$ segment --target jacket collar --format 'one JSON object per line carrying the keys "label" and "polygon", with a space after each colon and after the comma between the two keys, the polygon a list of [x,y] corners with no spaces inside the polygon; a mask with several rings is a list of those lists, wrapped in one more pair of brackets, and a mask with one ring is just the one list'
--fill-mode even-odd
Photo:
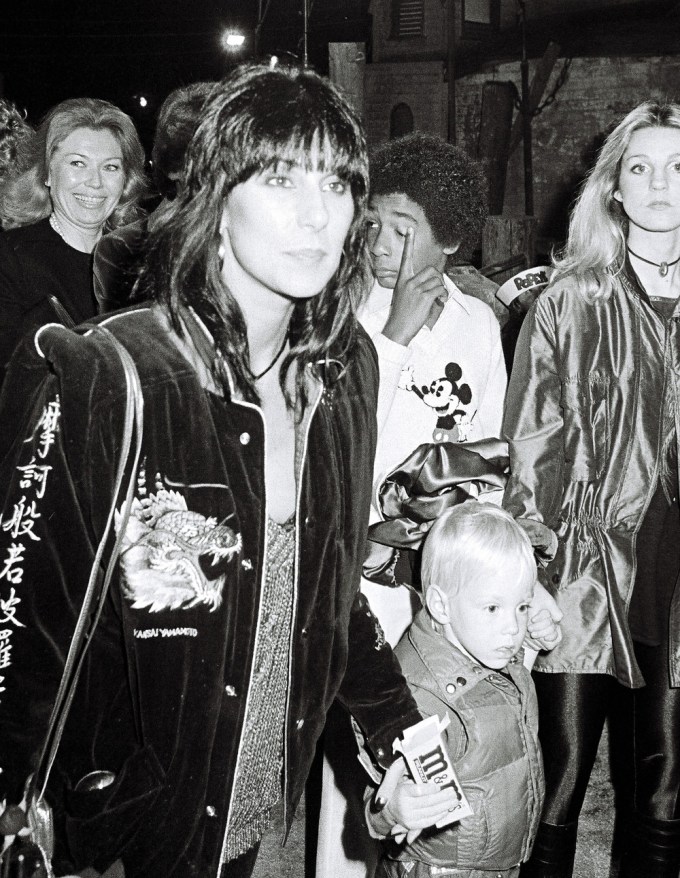
{"label": "jacket collar", "polygon": [[[638,296],[642,300],[651,308],[656,311],[654,304],[651,300],[649,295],[640,280],[631,263],[627,251],[624,262],[620,275],[624,288]],[[678,299],[673,310],[674,315],[680,314],[680,299]]]}
{"label": "jacket collar", "polygon": [[[365,308],[365,315],[373,314],[389,308],[394,290],[383,287],[375,280],[367,301]],[[471,313],[469,304],[465,295],[448,276],[444,273],[443,280],[448,293],[448,298],[445,304],[445,309],[459,307],[467,314]]]}
{"label": "jacket collar", "polygon": [[[183,308],[181,310],[181,319],[186,332],[185,339],[178,339],[173,331],[172,336],[175,343],[180,345],[183,353],[195,367],[202,385],[212,392],[222,396],[222,390],[216,386],[211,369],[215,351],[213,337],[204,323],[192,308]],[[305,459],[309,424],[324,392],[324,384],[311,363],[305,373],[308,404],[301,419],[298,412],[296,417],[295,472],[299,484],[301,478],[302,466]],[[240,399],[234,383],[232,371],[227,361],[222,360],[222,369],[226,378],[230,399],[247,406],[252,405]],[[331,359],[328,363],[319,363],[318,372],[325,366],[329,368],[333,365],[344,372],[343,364]],[[252,406],[260,411],[260,406]]]}
{"label": "jacket collar", "polygon": [[[481,681],[496,676],[499,672],[479,664],[462,652],[433,629],[427,610],[423,607],[416,616],[407,635],[412,646],[428,670],[431,680],[429,688],[436,689],[440,698],[445,702],[449,703],[455,700],[456,695],[468,691]],[[514,678],[514,670],[522,661],[522,652],[506,667],[510,675]],[[432,680],[437,685],[432,687]]]}

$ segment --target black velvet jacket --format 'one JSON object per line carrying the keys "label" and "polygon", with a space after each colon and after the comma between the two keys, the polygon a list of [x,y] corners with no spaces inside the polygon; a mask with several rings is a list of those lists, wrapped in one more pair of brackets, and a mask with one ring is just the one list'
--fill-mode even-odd
{"label": "black velvet jacket", "polygon": [[[118,314],[103,321],[131,352],[140,373],[144,398],[144,438],[134,511],[128,524],[119,570],[91,645],[49,787],[62,824],[60,847],[70,865],[103,867],[122,857],[128,877],[218,876],[258,633],[267,515],[264,481],[264,422],[259,407],[213,394],[200,385],[196,372],[170,340],[167,326],[152,307]],[[0,796],[14,802],[39,750],[96,548],[108,514],[121,438],[125,391],[121,366],[109,341],[94,333],[84,335],[59,327],[45,327],[34,340],[26,340],[11,367],[0,402],[3,501],[0,538],[0,647],[4,661],[0,671]],[[376,425],[377,361],[371,344],[363,332],[344,376],[330,387],[309,374],[316,391],[298,435],[295,586],[285,738],[284,799],[288,826],[302,791],[328,708],[337,695],[361,724],[378,759],[387,763],[395,734],[420,718],[397,664],[358,586],[366,534]],[[95,769],[115,773],[115,782],[101,791],[83,793],[73,790],[78,780]]]}

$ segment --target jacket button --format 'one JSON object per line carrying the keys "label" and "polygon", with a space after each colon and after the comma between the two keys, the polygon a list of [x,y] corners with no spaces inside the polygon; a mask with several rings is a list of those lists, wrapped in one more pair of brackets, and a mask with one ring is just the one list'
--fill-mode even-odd
{"label": "jacket button", "polygon": [[251,438],[249,433],[248,432],[244,432],[239,435],[239,440],[242,445],[246,445],[249,444]]}
{"label": "jacket button", "polygon": [[446,693],[451,694],[455,693],[456,689],[456,685],[452,683],[450,683],[446,685]]}
{"label": "jacket button", "polygon": [[379,759],[383,759],[386,755],[386,750],[382,747],[378,747],[376,750],[376,755]]}
{"label": "jacket button", "polygon": [[458,677],[456,681],[456,682],[458,686],[462,686],[466,685],[466,679],[463,677]]}
{"label": "jacket button", "polygon": [[313,517],[309,515],[305,517],[304,523],[306,527],[313,527],[314,525],[314,519]]}
{"label": "jacket button", "polygon": [[303,627],[301,630],[301,636],[303,637],[307,637],[308,633],[308,631],[307,627]]}
{"label": "jacket button", "polygon": [[558,584],[560,581],[560,574],[556,573],[551,577],[551,580],[554,584]]}
{"label": "jacket button", "polygon": [[217,815],[217,811],[215,807],[211,805],[207,805],[205,811],[206,811],[206,815],[211,818],[215,818]]}
{"label": "jacket button", "polygon": [[251,560],[248,558],[246,558],[241,561],[241,564],[242,568],[249,571],[253,569],[253,565]]}
{"label": "jacket button", "polygon": [[304,719],[299,719],[296,724],[296,729],[299,731],[303,728],[304,724]]}
{"label": "jacket button", "polygon": [[225,692],[227,696],[234,697],[237,695],[236,689],[231,685],[227,685],[225,688]]}

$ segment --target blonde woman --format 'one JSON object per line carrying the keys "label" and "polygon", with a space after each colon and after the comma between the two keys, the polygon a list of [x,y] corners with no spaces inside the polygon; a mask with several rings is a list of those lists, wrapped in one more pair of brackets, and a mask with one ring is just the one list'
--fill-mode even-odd
{"label": "blonde woman", "polygon": [[0,193],[0,224],[6,230],[0,234],[0,383],[7,363],[22,335],[50,321],[72,326],[97,314],[92,275],[92,251],[104,232],[130,221],[139,215],[138,203],[145,186],[144,153],[132,119],[117,107],[100,99],[79,98],[64,101],[48,111],[31,141],[26,170],[9,180]]}
{"label": "blonde woman", "polygon": [[510,445],[511,475],[503,503],[519,519],[535,519],[556,531],[560,548],[547,570],[547,584],[563,612],[561,644],[537,660],[534,673],[540,708],[539,728],[546,768],[546,802],[534,852],[521,875],[542,878],[571,875],[577,834],[577,822],[607,712],[616,701],[623,699],[632,727],[613,726],[613,735],[634,736],[629,768],[635,794],[621,876],[677,878],[680,859],[680,592],[675,587],[680,567],[677,455],[680,382],[680,357],[680,105],[645,102],[628,114],[608,137],[574,207],[567,244],[551,284],[529,312],[518,341],[503,428]]}

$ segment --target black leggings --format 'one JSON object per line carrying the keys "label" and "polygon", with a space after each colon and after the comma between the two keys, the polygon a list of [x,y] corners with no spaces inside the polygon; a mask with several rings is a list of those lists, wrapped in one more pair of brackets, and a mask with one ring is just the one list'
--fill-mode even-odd
{"label": "black leggings", "polygon": [[680,688],[669,688],[667,646],[651,647],[635,643],[635,654],[646,685],[640,689],[630,690],[620,685],[613,677],[602,674],[558,674],[535,672],[534,676],[539,704],[539,735],[543,752],[546,776],[546,798],[542,820],[552,824],[564,824],[578,820],[606,717],[611,714],[610,734],[613,746],[623,750],[626,761],[625,770],[630,787],[634,808],[643,815],[662,820],[680,818]]}

